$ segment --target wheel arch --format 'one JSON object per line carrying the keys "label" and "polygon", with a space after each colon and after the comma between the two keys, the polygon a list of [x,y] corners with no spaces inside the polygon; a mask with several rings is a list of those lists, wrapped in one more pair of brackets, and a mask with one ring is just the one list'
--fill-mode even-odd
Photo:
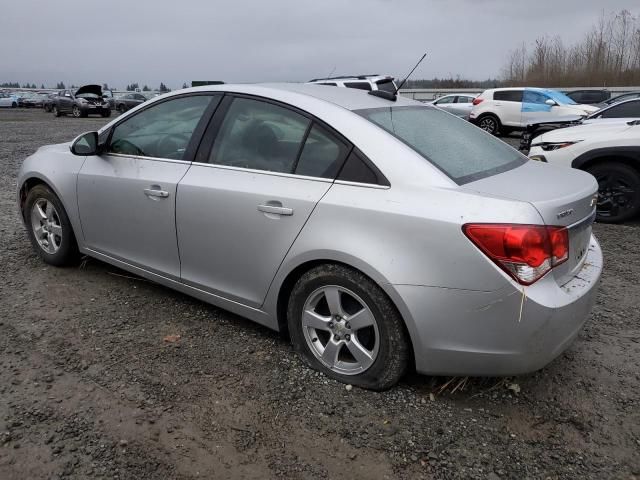
{"label": "wheel arch", "polygon": [[21,216],[25,222],[23,211],[24,204],[30,190],[39,185],[43,185],[52,191],[57,197],[65,210],[65,212],[70,221],[73,235],[78,243],[83,239],[83,236],[78,234],[79,227],[75,222],[75,215],[73,215],[64,197],[48,178],[33,174],[24,179],[18,189],[18,202]]}
{"label": "wheel arch", "polygon": [[640,172],[640,147],[612,147],[606,148],[594,149],[575,158],[572,162],[572,167],[577,169],[586,170],[598,164],[610,161],[613,162],[623,163]]}
{"label": "wheel arch", "polygon": [[318,258],[306,259],[287,269],[287,273],[279,275],[280,279],[274,293],[275,301],[273,306],[278,329],[285,336],[289,336],[287,321],[287,308],[290,295],[294,285],[300,277],[310,270],[320,265],[333,264],[342,266],[357,271],[375,283],[387,296],[400,315],[409,340],[410,358],[410,364],[415,365],[414,346],[418,337],[410,311],[392,284],[388,283],[381,274],[372,268],[361,264],[357,259],[347,259],[326,255]]}

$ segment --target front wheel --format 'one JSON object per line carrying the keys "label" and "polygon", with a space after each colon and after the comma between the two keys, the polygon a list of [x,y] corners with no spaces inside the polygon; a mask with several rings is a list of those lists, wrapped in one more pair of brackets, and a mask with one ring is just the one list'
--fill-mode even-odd
{"label": "front wheel", "polygon": [[78,118],[82,116],[82,113],[78,106],[73,106],[72,113],[73,117],[74,117]]}
{"label": "front wheel", "polygon": [[596,220],[603,223],[616,223],[623,222],[637,216],[640,212],[640,172],[626,164],[615,162],[601,163],[587,170],[596,178],[598,185],[598,200],[596,210]]}
{"label": "front wheel", "polygon": [[53,113],[55,117],[60,117],[61,115],[61,114],[57,106],[54,105],[52,108]]}
{"label": "front wheel", "polygon": [[303,275],[294,286],[289,299],[287,316],[289,329],[293,345],[310,366],[341,382],[375,390],[387,389],[396,384],[403,375],[407,367],[409,356],[409,342],[402,319],[385,293],[369,278],[357,271],[341,265],[328,264],[314,268]]}
{"label": "front wheel", "polygon": [[43,185],[37,185],[28,192],[22,212],[31,242],[37,252],[46,263],[57,266],[73,264],[78,257],[78,246],[69,219],[60,200],[49,188]]}
{"label": "front wheel", "polygon": [[18,106],[16,102],[12,102],[11,107],[12,108],[17,108]]}
{"label": "front wheel", "polygon": [[107,118],[111,116],[111,111],[110,109],[108,110],[102,111],[101,116],[105,118]]}

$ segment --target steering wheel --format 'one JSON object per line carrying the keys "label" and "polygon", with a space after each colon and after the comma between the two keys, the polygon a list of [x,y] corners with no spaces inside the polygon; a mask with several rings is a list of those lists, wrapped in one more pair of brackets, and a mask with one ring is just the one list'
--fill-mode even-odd
{"label": "steering wheel", "polygon": [[186,133],[172,133],[162,137],[156,144],[156,148],[159,156],[166,158],[178,159],[182,159],[186,150],[190,137],[190,135]]}

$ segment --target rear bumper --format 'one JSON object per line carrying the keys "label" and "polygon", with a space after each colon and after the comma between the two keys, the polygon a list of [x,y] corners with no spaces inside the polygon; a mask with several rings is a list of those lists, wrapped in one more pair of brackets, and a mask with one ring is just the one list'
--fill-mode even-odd
{"label": "rear bumper", "polygon": [[412,338],[417,369],[420,373],[442,375],[502,376],[531,372],[542,368],[563,352],[576,337],[586,321],[595,300],[603,262],[601,249],[593,235],[585,261],[578,273],[562,286],[558,285],[553,275],[549,274],[532,286],[521,289],[514,284],[494,292],[485,292],[404,285],[395,287],[408,311],[404,314],[409,317],[408,326]]}

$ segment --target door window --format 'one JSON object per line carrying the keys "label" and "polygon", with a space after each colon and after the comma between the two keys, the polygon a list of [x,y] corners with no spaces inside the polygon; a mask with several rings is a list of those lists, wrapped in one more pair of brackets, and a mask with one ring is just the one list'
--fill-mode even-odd
{"label": "door window", "polygon": [[295,173],[300,175],[327,178],[335,178],[348,152],[348,148],[346,144],[338,139],[323,128],[316,124],[314,124],[309,133],[297,164]]}
{"label": "door window", "polygon": [[603,112],[601,115],[602,118],[628,118],[632,117],[636,118],[640,118],[640,101],[631,101],[616,105]]}
{"label": "door window", "polygon": [[523,90],[503,90],[501,91],[495,91],[493,95],[494,100],[502,101],[522,102],[523,96]]}
{"label": "door window", "polygon": [[285,173],[292,173],[310,123],[309,119],[289,109],[271,103],[245,98],[235,98],[232,103],[223,121],[213,147],[209,161],[214,164]]}
{"label": "door window", "polygon": [[206,95],[196,95],[187,97],[181,97],[156,104],[125,120],[114,128],[108,151],[111,153],[182,160],[192,135],[203,114],[214,96]]}
{"label": "door window", "polygon": [[440,99],[435,102],[436,105],[440,105],[453,103],[455,99],[455,97],[451,96],[447,96]]}
{"label": "door window", "polygon": [[366,82],[345,82],[344,85],[345,87],[370,91],[372,90],[370,83]]}

